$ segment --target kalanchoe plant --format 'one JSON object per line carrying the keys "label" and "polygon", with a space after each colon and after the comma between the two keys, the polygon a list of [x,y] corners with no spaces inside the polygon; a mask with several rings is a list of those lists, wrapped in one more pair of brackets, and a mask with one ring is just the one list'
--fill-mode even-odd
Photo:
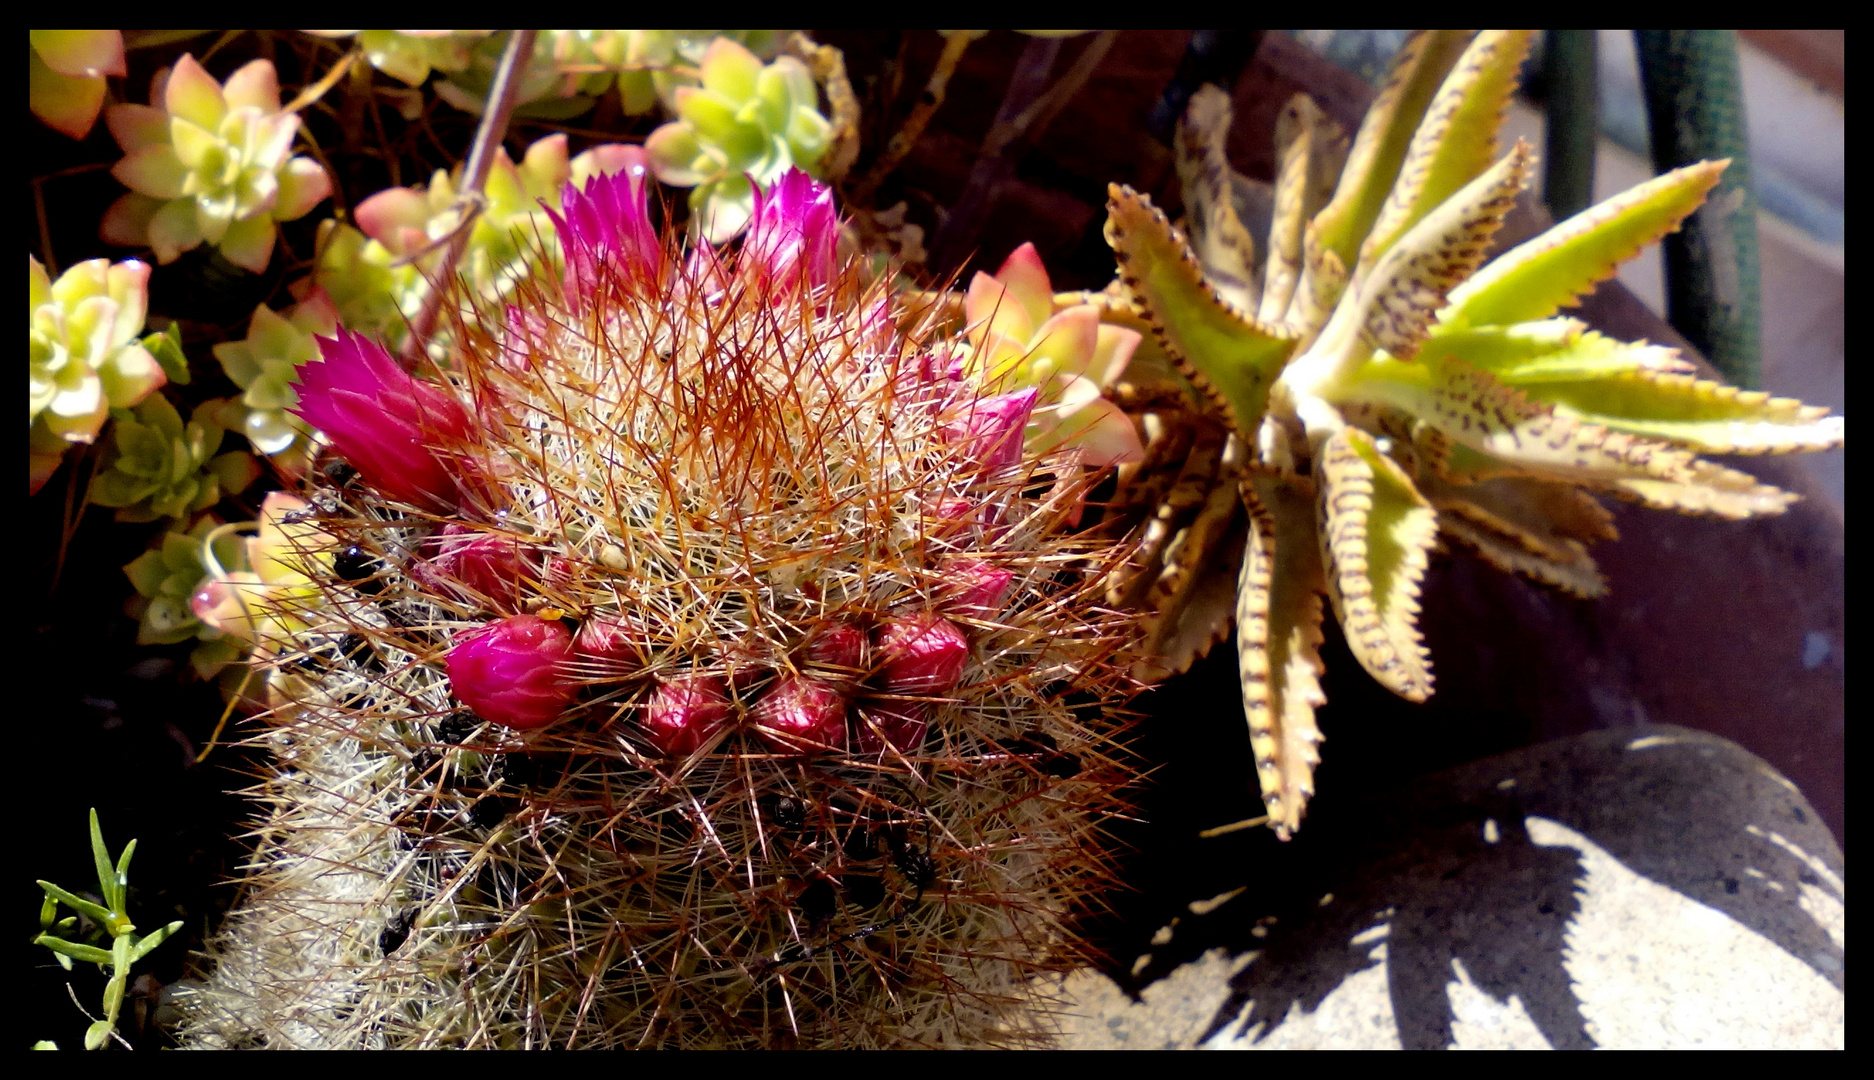
{"label": "kalanchoe plant", "polygon": [[293,384],[299,367],[320,357],[316,337],[337,332],[337,313],[322,291],[316,290],[288,311],[278,312],[262,304],[251,317],[247,338],[215,345],[213,351],[228,376],[243,392],[240,401],[245,410],[240,429],[257,451],[272,458],[283,473],[296,474],[304,469],[313,447],[313,430],[290,411],[298,400]]}
{"label": "kalanchoe plant", "polygon": [[272,255],[279,222],[299,219],[331,193],[331,179],[313,159],[291,155],[300,120],[296,114],[282,110],[277,75],[271,62],[256,59],[236,71],[223,86],[191,56],[186,55],[154,80],[150,105],[117,105],[107,111],[107,125],[126,155],[111,171],[131,190],[108,209],[100,229],[105,241],[153,248],[158,262],[166,264],[205,242],[215,247],[230,263],[257,273],[264,270]]}
{"label": "kalanchoe plant", "polygon": [[117,521],[153,521],[165,517],[185,519],[214,505],[224,496],[238,494],[258,478],[259,468],[248,451],[237,449],[220,452],[230,419],[238,418],[238,407],[226,399],[214,399],[196,406],[187,423],[164,395],[154,394],[132,410],[117,410],[102,464],[90,487],[89,500],[98,505],[116,508]]}
{"label": "kalanchoe plant", "polygon": [[213,515],[204,515],[186,531],[170,531],[157,538],[153,547],[122,568],[136,591],[126,603],[125,613],[139,622],[137,641],[140,645],[172,644],[199,639],[190,657],[192,669],[203,679],[214,677],[244,654],[246,644],[201,620],[192,608],[193,597],[212,582],[214,573],[205,559],[206,545],[213,544],[216,565],[226,572],[247,571],[243,548]]}
{"label": "kalanchoe plant", "polygon": [[105,259],[89,260],[70,268],[53,283],[40,261],[29,256],[29,390],[31,491],[36,493],[56,469],[66,448],[95,441],[113,408],[126,409],[141,403],[168,380],[163,369],[137,337],[144,325],[150,267],[134,260],[113,265]]}
{"label": "kalanchoe plant", "polygon": [[103,106],[107,91],[106,77],[126,75],[123,38],[120,30],[31,30],[29,36],[29,103],[32,113],[57,131],[79,140],[89,134]]}
{"label": "kalanchoe plant", "polygon": [[[1196,94],[1177,138],[1188,218],[1181,233],[1139,193],[1113,186],[1107,227],[1127,290],[1223,434],[1196,440],[1216,485],[1206,515],[1188,523],[1187,544],[1158,542],[1182,561],[1138,575],[1154,613],[1158,671],[1177,668],[1221,637],[1230,613],[1200,607],[1206,561],[1237,577],[1219,538],[1240,494],[1249,515],[1235,606],[1245,707],[1270,824],[1284,837],[1298,827],[1313,787],[1324,598],[1361,665],[1384,686],[1414,702],[1433,692],[1430,660],[1416,627],[1420,580],[1440,534],[1477,550],[1486,560],[1583,597],[1604,591],[1586,545],[1613,534],[1596,492],[1666,509],[1731,518],[1780,513],[1795,497],[1697,455],[1818,450],[1842,443],[1844,422],[1823,410],[1713,382],[1669,349],[1608,339],[1560,312],[1696,209],[1726,163],[1702,163],[1667,174],[1561,223],[1483,265],[1490,241],[1529,179],[1533,156],[1522,142],[1500,157],[1496,139],[1529,33],[1421,33],[1403,49],[1334,181],[1335,131],[1308,101],[1297,98],[1281,122],[1271,235],[1261,253],[1241,221],[1224,149],[1229,99],[1214,88]],[[1172,466],[1196,473],[1199,451]]]}
{"label": "kalanchoe plant", "polygon": [[657,129],[644,145],[659,181],[692,189],[689,200],[695,232],[710,243],[720,243],[740,233],[753,215],[756,186],[767,188],[794,167],[814,175],[832,143],[832,126],[818,110],[818,92],[810,69],[795,57],[783,56],[766,65],[750,50],[726,38],[712,41],[700,64],[701,86],[678,88],[673,95],[676,120]]}

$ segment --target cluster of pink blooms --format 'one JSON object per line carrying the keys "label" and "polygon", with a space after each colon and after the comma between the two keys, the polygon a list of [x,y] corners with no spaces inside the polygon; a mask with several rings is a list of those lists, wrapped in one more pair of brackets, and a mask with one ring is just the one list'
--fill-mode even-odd
{"label": "cluster of pink blooms", "polygon": [[[912,751],[923,742],[934,702],[957,690],[964,678],[971,645],[959,622],[994,620],[1014,591],[1014,574],[977,559],[958,559],[937,568],[949,585],[937,609],[890,616],[867,628],[837,622],[817,628],[793,665],[751,662],[665,677],[650,691],[634,722],[643,741],[662,755],[688,756],[708,746],[745,714],[757,735],[779,753]],[[575,702],[592,672],[642,670],[655,659],[651,641],[629,618],[593,614],[572,630],[566,621],[521,612],[525,584],[552,577],[559,559],[521,537],[449,520],[429,538],[409,573],[432,593],[498,616],[456,636],[445,663],[455,697],[480,717],[522,731],[551,725]],[[335,338],[320,338],[323,361],[304,366],[298,379],[299,416],[324,433],[365,484],[422,512],[444,518],[483,516],[469,448],[477,421],[450,391],[407,372],[377,343],[342,330]],[[592,178],[582,191],[569,184],[555,219],[564,257],[566,294],[574,304],[591,302],[601,273],[655,287],[667,269],[663,244],[648,220],[644,176],[630,170]],[[752,287],[787,281],[818,288],[835,275],[836,219],[831,192],[796,169],[759,197],[736,267]],[[962,402],[940,431],[966,457],[993,471],[1018,462],[1036,394],[1033,388],[979,398],[968,392],[958,364],[926,377]],[[509,328],[528,326],[525,314],[509,311]],[[961,506],[935,509],[940,516],[973,512]]]}

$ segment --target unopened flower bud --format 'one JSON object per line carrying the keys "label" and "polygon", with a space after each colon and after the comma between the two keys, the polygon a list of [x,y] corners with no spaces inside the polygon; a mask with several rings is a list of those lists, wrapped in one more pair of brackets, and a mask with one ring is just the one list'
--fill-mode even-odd
{"label": "unopened flower bud", "polygon": [[974,559],[958,559],[945,564],[940,570],[947,582],[948,610],[963,617],[987,620],[996,618],[1006,605],[1014,586],[1014,575],[1009,571]]}
{"label": "unopened flower bud", "polygon": [[519,606],[521,581],[537,576],[537,551],[525,547],[513,536],[482,532],[452,522],[436,538],[436,555],[412,565],[411,575],[427,586],[469,599],[478,598],[487,600],[500,610],[512,610]]}
{"label": "unopened flower bud", "polygon": [[975,399],[959,406],[957,414],[944,425],[945,436],[958,447],[962,458],[976,462],[986,473],[1014,465],[1022,456],[1024,431],[1036,404],[1038,391],[1032,388]]}
{"label": "unopened flower bud", "polygon": [[927,703],[899,701],[875,701],[867,704],[859,710],[856,726],[856,744],[861,754],[874,755],[882,753],[888,745],[899,753],[913,753],[922,746],[929,727],[930,709]]}
{"label": "unopened flower bud", "polygon": [[866,665],[867,637],[864,632],[847,623],[837,623],[822,629],[806,649],[807,659],[814,663],[855,672],[863,671]]}
{"label": "unopened flower bud", "polygon": [[609,671],[619,672],[649,662],[649,641],[643,627],[629,618],[610,616],[595,616],[582,622],[574,642],[574,650],[581,660],[595,663]]}
{"label": "unopened flower bud", "polygon": [[837,690],[824,682],[803,676],[784,675],[775,683],[755,706],[754,717],[763,734],[777,749],[799,752],[844,748],[846,741],[846,701]]}
{"label": "unopened flower bud", "polygon": [[878,632],[877,647],[884,661],[880,676],[880,685],[889,692],[905,694],[941,694],[957,687],[970,654],[967,640],[956,626],[940,616],[927,612],[886,623]]}
{"label": "unopened flower bud", "polygon": [[447,653],[446,664],[452,688],[464,706],[486,719],[520,731],[542,727],[560,716],[574,699],[579,686],[566,665],[572,657],[572,636],[564,625],[527,614],[502,619],[462,635]]}
{"label": "unopened flower bud", "polygon": [[694,753],[728,723],[732,710],[727,694],[727,683],[721,676],[688,674],[672,678],[658,686],[642,715],[640,727],[645,737],[660,753],[680,757]]}

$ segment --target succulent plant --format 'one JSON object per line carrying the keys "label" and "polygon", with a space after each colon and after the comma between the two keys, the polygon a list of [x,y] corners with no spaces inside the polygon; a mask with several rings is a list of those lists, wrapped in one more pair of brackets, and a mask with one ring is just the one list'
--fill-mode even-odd
{"label": "succulent plant", "polygon": [[299,367],[318,358],[317,335],[332,335],[337,329],[337,312],[323,292],[316,290],[288,311],[276,312],[263,304],[255,309],[246,338],[215,345],[213,351],[228,376],[243,392],[239,402],[245,409],[240,430],[257,451],[274,459],[277,467],[294,474],[303,471],[313,448],[313,431],[289,410],[299,401],[293,387]]}
{"label": "succulent plant", "polygon": [[[299,649],[298,635],[306,629],[324,603],[324,593],[318,582],[328,573],[324,564],[358,567],[369,562],[357,552],[333,551],[334,540],[311,519],[312,507],[305,499],[277,490],[264,499],[254,535],[242,541],[239,559],[221,562],[219,570],[198,586],[190,600],[190,610],[204,625],[253,650],[262,661]],[[300,687],[291,672],[269,670],[270,695],[276,708]],[[361,574],[350,580],[366,580]]]}
{"label": "succulent plant", "polygon": [[[1695,210],[1726,164],[1706,162],[1669,173],[1561,223],[1485,264],[1491,240],[1529,179],[1533,155],[1521,141],[1499,158],[1496,136],[1530,37],[1526,32],[1420,33],[1402,51],[1340,168],[1336,131],[1305,97],[1291,102],[1278,129],[1278,168],[1267,248],[1250,237],[1224,150],[1229,98],[1212,87],[1194,95],[1176,147],[1188,216],[1180,232],[1142,194],[1114,185],[1107,229],[1132,303],[1196,393],[1197,409],[1159,411],[1149,462],[1120,493],[1151,516],[1140,573],[1115,593],[1154,608],[1148,669],[1176,670],[1237,624],[1245,707],[1270,825],[1285,837],[1300,825],[1318,759],[1323,600],[1332,609],[1356,658],[1381,685],[1412,701],[1432,693],[1431,662],[1416,628],[1420,581],[1440,535],[1475,549],[1489,562],[1583,597],[1605,591],[1587,545],[1613,534],[1599,492],[1660,508],[1733,519],[1780,512],[1796,497],[1697,455],[1815,450],[1841,444],[1844,422],[1823,410],[1710,381],[1669,348],[1608,339],[1560,312]],[[1159,499],[1167,477],[1211,478],[1210,495]]]}
{"label": "succulent plant", "polygon": [[89,134],[101,110],[107,93],[106,76],[125,76],[123,37],[120,30],[32,30],[29,34],[29,106],[34,115],[58,131],[78,140]]}
{"label": "succulent plant", "polygon": [[331,31],[306,31],[319,36],[334,38],[356,36],[358,44],[371,66],[412,87],[421,87],[434,71],[448,74],[466,70],[471,64],[476,46],[492,32],[483,30],[335,30]]}
{"label": "succulent plant", "polygon": [[211,582],[213,574],[204,557],[206,545],[213,544],[218,565],[226,571],[246,570],[243,548],[230,536],[214,536],[224,524],[213,515],[204,515],[185,531],[170,531],[159,536],[150,549],[122,568],[136,592],[125,604],[125,613],[139,622],[138,645],[173,644],[199,638],[191,654],[191,666],[204,680],[215,676],[246,653],[245,643],[202,621],[192,609],[193,597]]}
{"label": "succulent plant", "polygon": [[195,407],[186,425],[177,409],[162,394],[153,394],[131,410],[114,410],[114,421],[103,462],[91,485],[88,499],[98,505],[116,508],[117,521],[145,522],[167,517],[186,519],[208,508],[225,496],[240,493],[259,476],[259,467],[244,449],[219,453],[230,417],[229,400],[216,398]]}
{"label": "succulent plant", "polygon": [[[441,271],[446,240],[459,228],[469,204],[457,194],[457,177],[438,169],[427,188],[390,188],[362,201],[355,211],[359,229],[335,221],[322,225],[315,282],[332,299],[345,326],[398,342],[430,292],[432,278]],[[645,169],[642,149],[618,143],[597,146],[569,160],[566,136],[555,134],[532,143],[518,166],[502,149],[497,152],[484,188],[485,205],[475,221],[457,271],[469,284],[463,303],[501,301],[544,255],[551,256],[554,224],[549,211],[558,209],[560,190],[569,180],[578,183],[595,174]]]}
{"label": "succulent plant", "polygon": [[832,144],[833,126],[818,110],[818,91],[809,68],[795,57],[783,56],[766,65],[750,50],[725,37],[712,40],[699,64],[700,86],[676,88],[672,98],[676,120],[657,129],[645,143],[651,167],[661,182],[692,189],[689,200],[695,234],[714,245],[740,233],[753,215],[756,187],[766,189],[794,167],[813,174]]}
{"label": "succulent plant", "polygon": [[112,134],[127,155],[111,171],[130,190],[108,209],[100,227],[104,240],[122,245],[152,247],[159,263],[167,264],[206,241],[235,265],[259,274],[270,261],[279,222],[299,219],[331,193],[331,179],[313,159],[291,156],[300,121],[296,114],[282,110],[276,71],[270,61],[254,60],[236,71],[223,86],[207,73],[192,56],[186,55],[155,78],[149,106],[115,105],[105,115]]}
{"label": "succulent plant", "polygon": [[168,381],[163,369],[137,337],[144,325],[150,267],[133,259],[114,265],[105,259],[89,260],[69,269],[54,283],[39,260],[29,257],[29,418],[32,492],[36,493],[51,475],[69,445],[94,442],[113,409],[136,406]]}
{"label": "succulent plant", "polygon": [[344,332],[301,370],[298,409],[358,475],[305,496],[294,554],[311,581],[282,596],[297,626],[269,647],[271,776],[254,879],[214,952],[215,974],[183,1001],[193,1045],[538,1047],[952,1045],[1041,1039],[1029,978],[1082,957],[1070,920],[1101,876],[1102,822],[1134,775],[1114,740],[1123,723],[1089,707],[1127,692],[1114,660],[1128,623],[1095,603],[1100,577],[1125,551],[1063,528],[1091,478],[1074,454],[1028,454],[1015,436],[985,449],[963,421],[991,388],[931,361],[951,348],[922,324],[901,332],[891,294],[847,263],[822,264],[838,223],[803,177],[741,251],[686,253],[650,228],[643,177],[613,174],[567,190],[556,217],[565,273],[528,278],[500,323],[469,328],[448,363],[422,379],[401,370],[376,342]]}
{"label": "succulent plant", "polygon": [[1102,308],[1093,302],[1057,306],[1049,277],[1033,245],[1025,243],[1014,250],[994,277],[979,272],[971,283],[965,302],[969,346],[966,370],[989,386],[1006,391],[1033,387],[1037,394],[1024,434],[1029,451],[1042,454],[1059,447],[1079,448],[1087,465],[1100,466],[1139,462],[1144,455],[1137,427],[1102,391],[1120,378],[1142,338],[1138,330],[1101,322]]}

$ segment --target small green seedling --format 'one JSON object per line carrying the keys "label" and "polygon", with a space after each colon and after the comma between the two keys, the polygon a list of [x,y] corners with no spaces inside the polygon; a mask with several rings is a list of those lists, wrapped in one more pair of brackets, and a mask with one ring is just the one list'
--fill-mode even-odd
{"label": "small green seedling", "polygon": [[[97,814],[92,808],[89,819],[91,844],[97,871],[102,906],[44,880],[36,882],[46,894],[40,916],[42,930],[33,941],[50,949],[62,967],[69,971],[73,960],[97,964],[110,969],[111,977],[104,994],[104,1019],[94,1020],[84,1036],[86,1049],[100,1049],[113,1037],[128,1047],[115,1028],[132,968],[183,925],[179,920],[141,937],[127,913],[127,871],[137,843],[131,840],[113,863],[102,837]],[[67,939],[59,935],[69,932],[79,919],[77,915],[58,917],[61,902],[109,932],[111,943],[108,949]],[[35,1048],[56,1048],[51,1043],[42,1042]]]}

